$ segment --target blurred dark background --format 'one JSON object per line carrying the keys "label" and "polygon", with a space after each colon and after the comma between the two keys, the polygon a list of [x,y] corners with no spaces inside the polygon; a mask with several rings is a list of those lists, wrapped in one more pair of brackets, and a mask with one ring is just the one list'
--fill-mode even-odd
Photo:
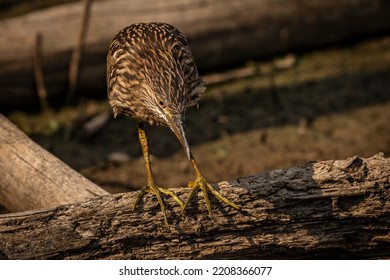
{"label": "blurred dark background", "polygon": [[[380,152],[390,154],[390,72],[390,2],[386,0],[321,1],[293,0],[224,1],[220,0],[168,1],[111,0],[91,1],[85,21],[85,39],[77,69],[77,80],[71,87],[69,70],[73,54],[78,46],[86,1],[31,0],[27,1],[0,0],[0,45],[0,111],[38,143],[97,183],[111,192],[125,191],[142,186],[145,182],[144,165],[136,134],[137,122],[123,117],[113,119],[105,97],[105,58],[110,40],[117,31],[134,22],[164,21],[176,26],[187,35],[200,71],[208,83],[208,90],[201,100],[199,109],[191,108],[187,114],[187,128],[194,153],[210,182],[225,180],[273,169],[287,167],[317,160],[346,158],[355,155],[368,157]],[[186,184],[194,175],[174,135],[166,128],[148,126],[154,171],[162,185],[177,186]]]}

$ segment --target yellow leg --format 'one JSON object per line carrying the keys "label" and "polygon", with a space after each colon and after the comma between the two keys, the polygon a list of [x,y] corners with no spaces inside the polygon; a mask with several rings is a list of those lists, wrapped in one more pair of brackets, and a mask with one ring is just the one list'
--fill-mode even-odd
{"label": "yellow leg", "polygon": [[140,191],[135,202],[134,206],[133,211],[135,211],[139,202],[143,196],[143,195],[147,193],[151,193],[155,195],[157,199],[164,217],[165,224],[169,227],[169,225],[166,213],[165,205],[161,195],[162,193],[170,196],[180,205],[183,210],[185,204],[181,200],[173,191],[157,186],[154,179],[152,172],[149,155],[148,146],[148,138],[145,130],[142,123],[139,123],[138,135],[144,157],[147,175],[147,186]]}
{"label": "yellow leg", "polygon": [[203,193],[205,199],[208,212],[210,216],[212,215],[211,204],[208,195],[208,191],[209,191],[217,198],[223,202],[240,211],[241,207],[230,201],[225,197],[209,184],[200,171],[198,166],[194,158],[191,157],[190,161],[194,168],[196,175],[194,182],[191,182],[187,185],[192,188],[193,188],[192,192],[190,193],[189,197],[184,205],[182,212],[183,211],[184,212],[190,202],[197,191],[201,190]]}

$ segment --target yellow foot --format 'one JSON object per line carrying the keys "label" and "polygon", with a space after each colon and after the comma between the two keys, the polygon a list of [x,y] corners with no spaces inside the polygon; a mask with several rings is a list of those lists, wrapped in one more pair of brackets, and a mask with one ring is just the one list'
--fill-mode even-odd
{"label": "yellow foot", "polygon": [[191,182],[187,185],[192,188],[194,188],[193,189],[188,199],[184,205],[182,212],[184,212],[196,192],[200,189],[203,193],[206,203],[207,208],[210,216],[212,215],[212,213],[210,201],[208,195],[208,191],[209,191],[216,197],[223,202],[240,211],[241,207],[230,201],[225,197],[209,184],[203,176],[200,175],[195,178],[194,182]]}
{"label": "yellow foot", "polygon": [[133,208],[133,213],[136,209],[138,204],[141,199],[146,193],[150,193],[156,196],[161,210],[163,214],[165,223],[168,228],[170,226],[169,225],[166,213],[165,205],[163,200],[161,194],[169,195],[170,196],[179,204],[182,209],[184,208],[184,204],[182,200],[172,191],[171,190],[156,186],[156,185],[152,184],[151,185],[144,188],[139,192]]}

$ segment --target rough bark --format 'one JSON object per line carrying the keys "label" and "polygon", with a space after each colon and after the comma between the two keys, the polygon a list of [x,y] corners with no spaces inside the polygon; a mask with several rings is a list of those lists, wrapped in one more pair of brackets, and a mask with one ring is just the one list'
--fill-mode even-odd
{"label": "rough bark", "polygon": [[[214,200],[213,217],[208,217],[202,196],[195,202],[186,213],[180,215],[180,209],[169,199],[167,203],[171,225],[169,229],[165,227],[161,213],[154,198],[148,195],[134,214],[131,210],[136,194],[132,193],[109,195],[74,204],[36,211],[0,215],[0,257],[12,259],[269,259],[315,259],[322,258],[373,259],[390,257],[390,159],[379,154],[369,158],[352,157],[346,160],[333,160],[308,163],[304,166],[270,171],[218,184],[219,190],[233,201],[242,204],[242,212],[231,209]],[[184,199],[188,193],[189,189],[178,189],[177,193]]]}
{"label": "rough bark", "polygon": [[108,194],[108,193],[72,169],[60,160],[38,145],[29,138],[14,125],[0,114],[0,204],[12,211],[20,211],[45,208],[82,201],[94,197]]}
{"label": "rough bark", "polygon": [[[79,93],[104,96],[105,92],[105,58],[109,42],[117,31],[134,22],[164,21],[174,24],[188,36],[198,66],[201,70],[241,63],[254,58],[280,53],[293,52],[334,43],[338,43],[388,32],[390,25],[388,18],[390,11],[390,2],[386,0],[345,0],[341,1],[285,0],[281,1],[265,0],[248,0],[236,1],[214,0],[168,1],[116,0],[94,2],[91,12],[91,17],[84,55],[81,64],[79,84]],[[7,109],[11,106],[30,104],[34,99],[34,91],[32,69],[32,54],[35,34],[39,32],[43,34],[45,52],[43,69],[49,96],[57,98],[64,93],[71,50],[77,41],[79,27],[82,19],[82,3],[73,3],[5,20],[0,22],[0,79],[0,105]]]}

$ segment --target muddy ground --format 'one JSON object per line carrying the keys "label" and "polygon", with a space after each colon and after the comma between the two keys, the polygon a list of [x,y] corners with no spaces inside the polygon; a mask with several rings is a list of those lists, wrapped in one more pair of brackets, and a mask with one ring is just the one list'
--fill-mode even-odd
{"label": "muddy ground", "polygon": [[[190,108],[187,112],[187,129],[193,153],[205,175],[212,182],[231,179],[267,170],[302,165],[309,161],[332,159],[342,159],[356,155],[368,157],[380,152],[390,156],[390,37],[367,40],[354,45],[315,51],[304,54],[293,54],[264,61],[251,61],[245,66],[254,70],[254,75],[209,87],[198,108]],[[142,187],[146,180],[141,150],[137,138],[137,121],[123,117],[111,118],[107,125],[93,137],[84,137],[81,128],[69,129],[78,117],[109,110],[106,100],[89,100],[77,108],[67,108],[54,112],[37,115],[15,112],[7,116],[16,123],[37,142],[77,170],[110,192],[122,192]],[[152,166],[159,185],[171,187],[184,185],[193,178],[193,171],[173,133],[167,128],[147,126],[150,137],[150,148],[152,156]],[[124,161],[109,161],[113,153],[120,153]]]}

